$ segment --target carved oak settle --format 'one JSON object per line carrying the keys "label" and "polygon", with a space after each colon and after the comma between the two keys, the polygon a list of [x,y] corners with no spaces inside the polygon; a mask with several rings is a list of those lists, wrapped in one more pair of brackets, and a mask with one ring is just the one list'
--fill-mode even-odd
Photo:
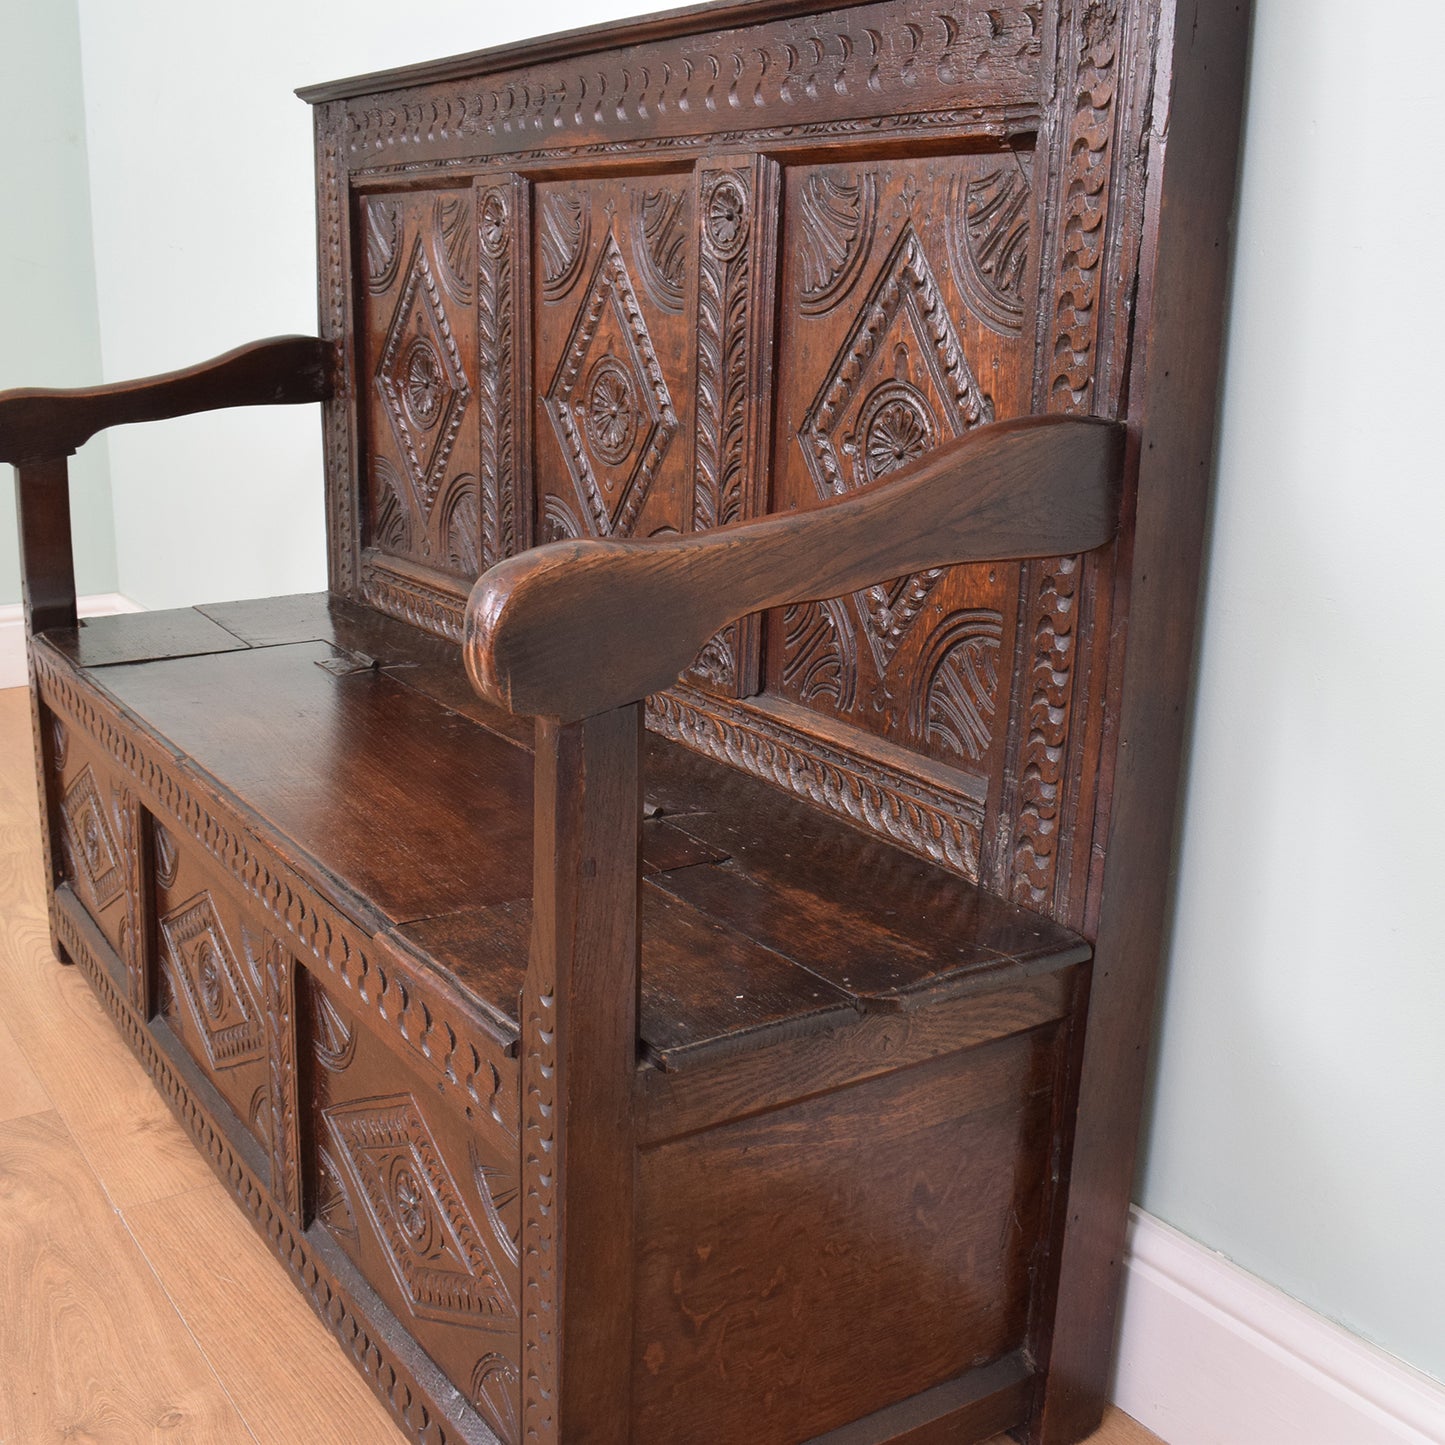
{"label": "carved oak settle", "polygon": [[[0,456],[17,464],[37,764],[56,953],[80,966],[218,1173],[410,1436],[420,1441],[710,1442],[1075,1441],[1096,1425],[1104,1395],[1164,913],[1206,507],[1248,14],[1226,0],[877,0],[816,12],[803,0],[763,0],[663,15],[303,91],[316,110],[322,338],[266,341],[185,373],[85,392],[0,396]],[[323,402],[330,593],[77,622],[64,458],[100,427],[225,406]]]}

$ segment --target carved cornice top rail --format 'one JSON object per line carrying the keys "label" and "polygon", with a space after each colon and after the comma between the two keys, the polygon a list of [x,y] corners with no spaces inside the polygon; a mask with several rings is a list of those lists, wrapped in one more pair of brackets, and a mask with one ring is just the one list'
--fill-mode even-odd
{"label": "carved cornice top rail", "polygon": [[702,137],[715,144],[723,135],[782,138],[818,128],[872,127],[941,113],[954,127],[980,115],[1014,112],[1016,122],[1038,121],[1044,49],[1042,7],[1038,0],[920,4],[907,0],[877,0],[820,15],[789,15],[789,7],[723,7],[662,29],[641,25],[461,58],[443,67],[394,72],[302,90],[303,99],[345,107],[343,146],[353,168],[377,163],[497,155],[574,146],[662,145]]}

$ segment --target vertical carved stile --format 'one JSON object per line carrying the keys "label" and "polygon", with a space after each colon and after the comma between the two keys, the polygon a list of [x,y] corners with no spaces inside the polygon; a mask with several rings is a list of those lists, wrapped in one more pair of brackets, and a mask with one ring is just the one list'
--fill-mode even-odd
{"label": "vertical carved stile", "polygon": [[295,965],[279,940],[268,934],[264,944],[263,961],[270,1114],[271,1190],[291,1219],[300,1225],[302,1208],[300,1124],[298,1098],[295,982]]}
{"label": "vertical carved stile", "polygon": [[[1041,402],[1052,413],[1087,414],[1093,405],[1114,134],[1121,0],[1085,0],[1060,34],[1063,112],[1058,118],[1066,161],[1054,212],[1054,285],[1046,294],[1051,308],[1040,330]],[[1059,898],[1060,841],[1070,736],[1079,684],[1081,557],[1031,562],[1024,571],[1025,637],[1033,639],[1024,677],[1023,710],[1018,722],[1017,788],[1009,888],[1013,900],[1049,912],[1069,912],[1068,900]]]}
{"label": "vertical carved stile", "polygon": [[641,708],[634,704],[572,724],[539,719],[537,738],[533,935],[522,1000],[522,1225],[521,1246],[523,1439],[547,1445],[585,1438],[599,1445],[624,1445],[630,1437],[634,1166],[632,1093],[637,1051]]}
{"label": "vertical carved stile", "polygon": [[346,107],[340,102],[316,107],[320,313],[323,338],[341,344],[335,396],[323,404],[329,577],[331,589],[344,596],[355,597],[358,585],[360,541],[358,527],[354,386],[350,320],[349,278],[351,263],[351,241],[348,220],[348,180],[343,155]]}
{"label": "vertical carved stile", "polygon": [[[698,212],[701,219],[697,319],[696,470],[692,530],[704,530],[760,514],[767,507],[765,378],[770,372],[777,259],[778,169],[774,162],[756,158],[701,167],[698,173]],[[704,648],[688,675],[690,680],[722,696],[745,696],[757,690],[760,649],[760,620],[751,618],[727,627]]]}
{"label": "vertical carved stile", "polygon": [[146,914],[148,910],[151,869],[148,863],[147,830],[142,806],[136,792],[121,785],[114,790],[120,845],[126,873],[124,896],[125,917],[121,927],[121,954],[126,970],[130,992],[130,1001],[142,1018],[149,1017],[146,976],[148,964]]}
{"label": "vertical carved stile", "polygon": [[527,387],[527,316],[522,300],[525,285],[528,184],[514,175],[479,178],[475,190],[478,243],[477,327],[479,350],[477,389],[479,408],[481,471],[482,568],[527,547],[526,520],[531,511],[522,494],[529,470]]}

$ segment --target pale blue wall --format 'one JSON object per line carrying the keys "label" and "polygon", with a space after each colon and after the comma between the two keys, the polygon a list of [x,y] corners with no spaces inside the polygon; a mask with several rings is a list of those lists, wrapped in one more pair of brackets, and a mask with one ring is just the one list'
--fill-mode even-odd
{"label": "pale blue wall", "polygon": [[1440,413],[1440,238],[1445,225],[1445,165],[1440,149],[1445,12],[1436,0],[1392,6],[1383,26],[1354,0],[1258,0],[1212,554],[1178,897],[1141,1201],[1152,1212],[1424,1370],[1445,1380],[1445,945],[1440,928],[1445,804],[1438,731],[1445,708],[1445,594],[1440,581],[1445,532],[1445,470],[1433,424]]}
{"label": "pale blue wall", "polygon": [[[75,0],[0,0],[0,94],[8,121],[0,158],[0,389],[23,385],[86,385],[100,380],[100,352],[85,148],[85,121]],[[115,590],[116,570],[105,439],[84,446],[71,465],[78,588],[83,594]],[[19,566],[11,468],[0,465],[0,604],[20,599]]]}

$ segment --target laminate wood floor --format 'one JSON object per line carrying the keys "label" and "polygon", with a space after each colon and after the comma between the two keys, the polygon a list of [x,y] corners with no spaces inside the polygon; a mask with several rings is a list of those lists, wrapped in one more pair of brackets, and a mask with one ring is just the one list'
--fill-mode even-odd
{"label": "laminate wood floor", "polygon": [[[78,971],[60,966],[50,952],[44,902],[28,702],[24,690],[0,690],[0,1362],[0,1445],[124,1445],[161,1440],[182,1445],[395,1445],[404,1439],[211,1173],[118,1035]],[[1115,1410],[1089,1445],[1161,1445],[1156,1436]]]}

